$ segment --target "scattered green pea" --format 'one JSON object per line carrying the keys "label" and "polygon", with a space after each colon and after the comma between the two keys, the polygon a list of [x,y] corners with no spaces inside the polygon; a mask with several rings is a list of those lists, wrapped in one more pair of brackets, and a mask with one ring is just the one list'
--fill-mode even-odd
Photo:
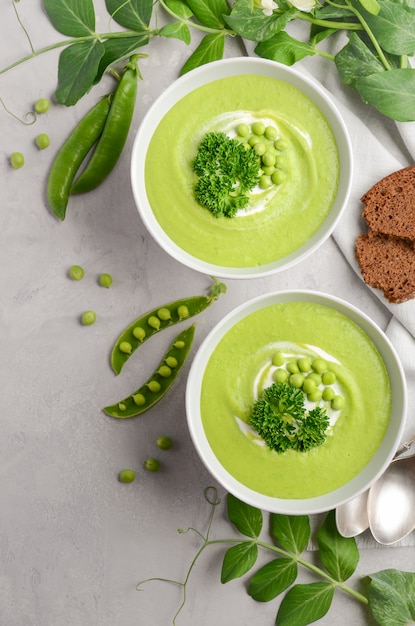
{"label": "scattered green pea", "polygon": [[262,175],[261,177],[260,175],[259,186],[260,188],[265,189],[269,188],[272,184],[271,177],[266,175]]}
{"label": "scattered green pea", "polygon": [[248,142],[249,146],[254,147],[257,143],[261,142],[261,138],[259,136],[253,135],[248,139]]}
{"label": "scattered green pea", "polygon": [[[275,171],[275,167],[273,166],[264,166],[261,168],[264,174],[268,176],[272,176],[272,175]],[[272,177],[271,180],[272,182]]]}
{"label": "scattered green pea", "polygon": [[297,373],[299,372],[299,368],[298,365],[296,361],[289,361],[287,364],[287,370],[292,374]]}
{"label": "scattered green pea", "polygon": [[142,327],[138,326],[134,328],[133,327],[132,333],[135,338],[141,340],[143,340],[146,335],[146,333],[144,329]]}
{"label": "scattered green pea", "polygon": [[297,364],[301,372],[309,372],[311,369],[311,364],[309,359],[305,357],[301,357],[303,358],[298,359]]}
{"label": "scattered green pea", "polygon": [[315,372],[311,372],[313,373],[308,374],[307,379],[310,379],[314,381],[317,387],[318,386],[322,384],[322,379],[320,375]]}
{"label": "scattered green pea", "polygon": [[277,185],[282,184],[282,183],[285,179],[285,173],[281,170],[275,170],[272,175],[271,178],[273,184]]}
{"label": "scattered green pea", "polygon": [[134,481],[135,479],[135,472],[130,469],[120,470],[118,477],[120,482],[125,483],[130,483]]}
{"label": "scattered green pea", "polygon": [[275,381],[276,382],[280,382],[282,383],[287,381],[288,377],[288,373],[285,369],[281,368],[279,368],[274,372],[273,377]]}
{"label": "scattered green pea", "polygon": [[160,436],[156,441],[157,446],[162,450],[167,450],[171,448],[173,444],[173,443],[172,439],[168,436]]}
{"label": "scattered green pea", "polygon": [[278,366],[284,365],[283,364],[285,360],[283,354],[280,350],[273,355],[272,361],[273,365]]}
{"label": "scattered green pea", "polygon": [[277,136],[277,130],[272,126],[267,126],[265,129],[264,134],[266,138],[267,139],[271,141],[275,140]]}
{"label": "scattered green pea", "polygon": [[186,319],[188,316],[189,318],[189,310],[187,306],[186,305],[182,305],[178,307],[177,312],[179,319]]}
{"label": "scattered green pea", "polygon": [[320,401],[322,397],[322,392],[321,390],[317,388],[314,392],[311,393],[307,396],[310,402],[312,402],[316,403]]}
{"label": "scattered green pea", "polygon": [[14,169],[18,169],[24,166],[25,161],[24,156],[21,152],[13,152],[10,156],[10,163]]}
{"label": "scattered green pea", "polygon": [[280,138],[275,141],[274,145],[276,149],[282,151],[288,148],[288,144],[287,140]]}
{"label": "scattered green pea", "polygon": [[249,133],[249,127],[247,124],[241,123],[236,128],[236,134],[240,137],[247,137]]}
{"label": "scattered green pea", "polygon": [[78,281],[82,279],[83,278],[85,274],[84,270],[81,266],[77,265],[74,265],[69,268],[68,275],[70,279]]}
{"label": "scattered green pea", "polygon": [[35,142],[38,148],[42,150],[47,148],[50,144],[50,140],[49,136],[45,133],[42,133],[35,137]]}
{"label": "scattered green pea", "polygon": [[149,317],[148,322],[147,322],[150,327],[156,330],[158,330],[160,327],[160,319],[154,315]]}
{"label": "scattered green pea", "polygon": [[262,161],[265,166],[274,166],[276,161],[276,154],[269,150],[266,150],[262,157]]}
{"label": "scattered green pea", "polygon": [[111,275],[107,273],[104,273],[99,276],[99,282],[100,286],[107,288],[109,288],[112,284],[113,280]]}
{"label": "scattered green pea", "polygon": [[130,354],[132,350],[132,347],[130,343],[126,341],[122,341],[124,342],[121,342],[119,348],[121,352],[128,354]]}
{"label": "scattered green pea", "polygon": [[158,368],[158,373],[164,378],[169,378],[167,377],[171,376],[172,371],[170,367],[167,365],[161,365],[159,369]]}
{"label": "scattered green pea", "polygon": [[149,389],[152,393],[156,393],[161,390],[161,386],[159,382],[155,380],[152,380],[147,383],[148,390]]}
{"label": "scattered green pea", "polygon": [[327,371],[327,363],[324,359],[318,358],[317,358],[312,361],[312,367],[315,372],[319,374],[322,374]]}
{"label": "scattered green pea", "polygon": [[328,372],[324,372],[322,376],[322,380],[323,384],[327,385],[331,385],[332,384],[336,381],[336,377],[335,373],[331,371],[326,371]]}
{"label": "scattered green pea", "polygon": [[322,397],[324,401],[332,401],[336,395],[334,389],[331,387],[327,387],[323,390],[322,395]]}
{"label": "scattered green pea", "polygon": [[289,378],[289,382],[292,386],[297,388],[299,389],[303,386],[304,380],[304,376],[300,373],[293,373]]}
{"label": "scattered green pea", "polygon": [[315,381],[309,378],[305,379],[303,385],[303,390],[307,395],[311,394],[315,392],[317,388]]}
{"label": "scattered green pea", "polygon": [[132,396],[135,405],[138,406],[142,406],[145,404],[146,400],[144,395],[140,393],[137,393]]}
{"label": "scattered green pea", "polygon": [[343,407],[344,409],[345,402],[344,398],[342,396],[338,395],[337,395],[332,399],[331,404],[331,408],[332,406],[333,410],[341,410]]}
{"label": "scattered green pea", "polygon": [[165,307],[161,307],[157,312],[157,316],[163,321],[166,321],[171,319],[171,314],[169,309]]}
{"label": "scattered green pea", "polygon": [[265,125],[263,122],[259,121],[252,123],[251,129],[254,134],[255,135],[259,136],[264,135],[265,129]]}
{"label": "scattered green pea", "polygon": [[87,310],[82,313],[81,318],[81,323],[84,325],[91,325],[95,323],[96,319],[96,314],[95,312],[91,310]]}
{"label": "scattered green pea", "polygon": [[277,168],[281,168],[281,169],[286,167],[287,163],[286,157],[281,155],[277,155],[276,157],[275,164]]}
{"label": "scattered green pea", "polygon": [[160,463],[157,459],[153,458],[148,458],[144,463],[145,468],[149,471],[151,472],[155,472],[159,471],[160,467]]}
{"label": "scattered green pea", "polygon": [[35,112],[39,114],[42,114],[48,111],[50,107],[50,100],[46,98],[40,98],[35,102],[34,107]]}

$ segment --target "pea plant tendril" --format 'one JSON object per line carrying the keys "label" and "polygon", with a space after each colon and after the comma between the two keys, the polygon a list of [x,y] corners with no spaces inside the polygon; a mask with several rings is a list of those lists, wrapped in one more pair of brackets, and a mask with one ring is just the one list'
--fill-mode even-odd
{"label": "pea plant tendril", "polygon": [[[258,56],[288,65],[293,65],[307,56],[320,56],[332,61],[343,83],[358,92],[363,102],[371,105],[385,116],[398,121],[415,121],[415,71],[407,61],[415,52],[415,6],[413,1],[387,0],[282,0],[275,2],[264,0],[157,0],[104,0],[111,24],[117,26],[104,33],[96,33],[94,1],[89,0],[69,6],[65,0],[42,0],[46,16],[57,31],[69,38],[36,50],[16,8],[16,0],[11,0],[18,19],[30,46],[30,54],[0,69],[0,76],[27,61],[58,48],[63,48],[59,60],[56,95],[57,102],[71,107],[100,81],[105,73],[114,71],[113,66],[129,57],[156,37],[178,39],[186,46],[192,42],[192,30],[202,37],[180,70],[180,75],[202,65],[224,57],[226,39],[239,37],[256,43],[254,51]],[[290,34],[290,24],[296,21],[310,25],[302,41]],[[339,45],[339,33],[346,35],[347,42],[334,54],[327,49],[329,40]],[[158,27],[161,13],[166,23]]]}
{"label": "pea plant tendril", "polygon": [[[262,511],[239,500],[231,494],[226,495],[226,509],[228,519],[240,536],[225,538],[211,538],[215,513],[221,503],[217,488],[209,485],[204,491],[204,496],[210,507],[206,533],[194,528],[178,529],[179,534],[196,533],[202,542],[191,562],[183,581],[158,576],[144,579],[137,583],[137,590],[143,591],[143,587],[150,582],[170,583],[179,586],[182,591],[182,599],[172,619],[173,626],[179,626],[178,619],[186,604],[188,583],[195,566],[205,550],[212,545],[230,545],[224,554],[221,571],[221,582],[225,584],[248,573],[255,565],[260,548],[271,553],[273,558],[254,573],[248,581],[247,592],[255,601],[268,602],[282,595],[275,622],[269,622],[291,626],[305,625],[319,620],[326,615],[331,606],[335,590],[341,590],[366,607],[368,618],[383,626],[393,626],[412,623],[415,618],[413,599],[415,591],[415,574],[392,569],[386,570],[367,577],[364,587],[365,593],[357,590],[345,583],[356,571],[359,560],[359,553],[355,538],[343,538],[337,531],[334,511],[329,512],[317,532],[316,537],[320,567],[302,556],[309,543],[311,534],[309,517],[305,515],[293,516],[278,514],[270,514],[269,527],[272,538],[269,542],[261,539],[264,523],[264,515]],[[305,584],[296,583],[299,565],[314,573],[318,581]]]}

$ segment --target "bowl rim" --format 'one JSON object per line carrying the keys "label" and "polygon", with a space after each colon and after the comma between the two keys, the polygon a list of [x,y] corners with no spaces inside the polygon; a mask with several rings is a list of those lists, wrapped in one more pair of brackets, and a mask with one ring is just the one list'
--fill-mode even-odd
{"label": "bowl rim", "polygon": [[[192,441],[201,460],[212,476],[229,492],[241,500],[262,510],[282,514],[294,515],[323,513],[336,508],[345,502],[365,491],[379,478],[391,461],[401,441],[405,425],[407,409],[407,391],[406,380],[402,364],[392,343],[380,327],[365,313],[355,306],[340,298],[320,291],[303,289],[297,289],[272,292],[255,297],[243,303],[232,310],[219,322],[215,325],[200,345],[190,367],[186,386],[185,397],[186,419]],[[333,491],[316,497],[300,499],[282,499],[261,494],[240,483],[219,462],[210,446],[204,431],[200,413],[200,395],[204,369],[214,349],[220,340],[233,325],[252,312],[269,305],[289,301],[308,301],[334,308],[348,317],[362,328],[375,344],[385,363],[391,381],[392,393],[392,401],[391,416],[386,434],[376,453],[365,467],[352,479],[344,485]]]}
{"label": "bowl rim", "polygon": [[[341,218],[350,196],[353,174],[353,154],[350,136],[345,122],[331,95],[317,82],[293,68],[274,61],[257,57],[233,57],[211,62],[194,69],[175,80],[156,99],[147,111],[140,124],[132,146],[130,169],[130,176],[133,195],[138,212],[147,230],[166,253],[186,266],[202,273],[228,279],[245,279],[269,276],[292,267],[306,258],[318,249],[330,236]],[[175,103],[195,89],[207,83],[222,78],[251,72],[284,80],[305,93],[320,109],[325,116],[335,137],[339,153],[340,165],[339,184],[336,197],[328,215],[316,232],[298,249],[286,256],[271,263],[247,268],[235,268],[219,265],[201,260],[180,248],[164,231],[154,216],[147,198],[144,171],[147,149],[153,134],[159,122]]]}

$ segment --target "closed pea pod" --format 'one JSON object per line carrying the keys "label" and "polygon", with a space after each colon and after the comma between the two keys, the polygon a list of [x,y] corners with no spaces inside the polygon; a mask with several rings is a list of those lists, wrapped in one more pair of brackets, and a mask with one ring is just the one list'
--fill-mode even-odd
{"label": "closed pea pod", "polygon": [[59,151],[55,158],[48,176],[47,195],[49,205],[54,214],[63,221],[65,217],[71,187],[77,172],[85,157],[97,141],[103,130],[110,108],[111,93],[102,99],[85,115],[72,132]]}
{"label": "closed pea pod", "polygon": [[[123,399],[115,404],[103,408],[104,412],[113,417],[124,419],[134,417],[146,411],[157,403],[167,392],[171,388],[187,358],[193,341],[195,329],[195,324],[193,324],[178,335],[172,343],[161,361],[151,377],[127,398]],[[167,370],[164,370],[166,362],[172,362],[171,359],[176,363],[175,367],[169,368],[170,374],[166,376]]]}
{"label": "closed pea pod", "polygon": [[76,194],[90,191],[98,187],[109,174],[117,163],[126,142],[133,116],[137,91],[137,81],[140,76],[137,61],[140,55],[133,55],[127,64],[115,91],[110,110],[102,133],[91,157],[84,170],[77,179],[71,188],[70,193]]}
{"label": "closed pea pod", "polygon": [[[218,298],[220,294],[226,291],[226,285],[214,279],[214,285],[210,289],[207,295],[195,296],[178,300],[157,308],[146,313],[137,319],[126,328],[116,340],[111,353],[111,367],[116,374],[120,373],[122,368],[126,362],[139,346],[155,334],[163,329],[199,314]],[[123,350],[123,344],[128,344],[129,347],[128,351]]]}

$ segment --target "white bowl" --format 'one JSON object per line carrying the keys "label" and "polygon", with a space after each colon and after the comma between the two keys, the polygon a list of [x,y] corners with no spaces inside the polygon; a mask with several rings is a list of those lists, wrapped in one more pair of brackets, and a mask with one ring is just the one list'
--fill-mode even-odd
{"label": "white bowl", "polygon": [[[133,145],[131,167],[131,179],[134,198],[140,215],[148,231],[163,249],[175,259],[189,267],[203,273],[224,278],[250,278],[267,276],[288,268],[301,261],[316,250],[330,235],[339,221],[349,196],[352,177],[352,152],[350,140],[344,121],[328,95],[319,85],[290,67],[271,61],[259,58],[242,57],[223,60],[204,65],[186,74],[170,85],[152,105],[145,116],[140,126]],[[338,190],[330,211],[321,225],[311,234],[307,241],[281,258],[250,267],[232,267],[217,264],[188,253],[167,234],[155,216],[149,201],[145,181],[145,170],[147,151],[154,133],[160,122],[173,106],[186,96],[198,88],[219,79],[246,74],[254,74],[279,80],[289,84],[300,91],[314,103],[326,119],[335,139],[337,145],[340,169]],[[187,115],[192,116],[192,110]],[[185,118],[182,125],[186,125]]]}
{"label": "white bowl", "polygon": [[[200,347],[193,361],[188,378],[186,392],[186,409],[188,425],[193,442],[201,459],[214,478],[229,492],[241,500],[263,510],[283,514],[310,514],[333,510],[341,504],[367,489],[384,471],[391,460],[401,440],[406,413],[407,394],[404,372],[393,346],[383,332],[362,312],[344,301],[329,295],[311,291],[285,291],[264,295],[253,299],[238,307],[227,315],[210,333]],[[385,365],[391,388],[391,413],[386,432],[374,454],[355,476],[331,491],[312,497],[276,497],[267,494],[258,487],[254,489],[232,475],[217,458],[206,433],[201,414],[201,397],[205,371],[211,357],[218,345],[228,332],[244,318],[269,306],[296,302],[311,303],[327,307],[345,316],[367,336],[375,346]],[[239,438],[237,446],[243,445],[245,462],[254,474],[256,470],[255,463],[262,463],[253,451],[251,458],[249,445],[255,446],[255,443],[242,443]],[[236,383],[236,377],[232,374],[228,380],[229,392],[223,405],[233,406],[233,391],[239,384],[241,389],[244,382]],[[221,420],[234,419],[227,408],[222,412],[222,403],[217,408],[217,414],[221,414]],[[222,437],[227,455],[229,442],[228,431],[224,426]],[[318,466],[318,471],[324,475],[325,468]],[[279,454],[269,450],[267,454]],[[214,398],[212,391],[207,397]],[[236,358],[229,353],[230,360]],[[336,455],[336,464],[340,460]],[[336,434],[334,426],[334,438]]]}

